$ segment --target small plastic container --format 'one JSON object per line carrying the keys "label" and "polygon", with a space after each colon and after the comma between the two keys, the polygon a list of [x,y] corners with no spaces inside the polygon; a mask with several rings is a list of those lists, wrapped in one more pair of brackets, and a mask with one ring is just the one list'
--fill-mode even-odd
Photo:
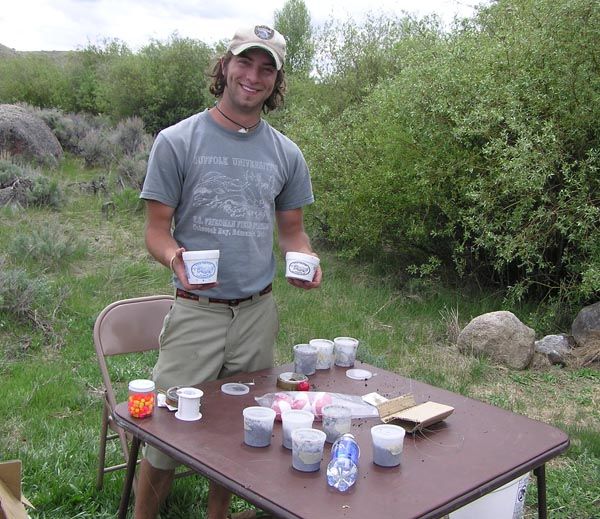
{"label": "small plastic container", "polygon": [[194,284],[205,284],[217,282],[218,268],[220,250],[206,250],[204,251],[187,251],[183,252],[182,257],[184,261],[187,275],[189,283]]}
{"label": "small plastic container", "polygon": [[130,382],[128,386],[128,409],[132,417],[137,418],[145,418],[151,416],[154,410],[156,400],[155,389],[155,384],[152,380],[138,379]]}

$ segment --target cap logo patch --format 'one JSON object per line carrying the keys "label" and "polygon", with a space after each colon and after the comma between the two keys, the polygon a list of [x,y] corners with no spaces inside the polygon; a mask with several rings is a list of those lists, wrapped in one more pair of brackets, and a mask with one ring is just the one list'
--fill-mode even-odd
{"label": "cap logo patch", "polygon": [[269,40],[273,38],[274,34],[274,30],[267,26],[261,25],[257,25],[259,26],[255,26],[254,31],[255,35],[259,38],[263,40]]}

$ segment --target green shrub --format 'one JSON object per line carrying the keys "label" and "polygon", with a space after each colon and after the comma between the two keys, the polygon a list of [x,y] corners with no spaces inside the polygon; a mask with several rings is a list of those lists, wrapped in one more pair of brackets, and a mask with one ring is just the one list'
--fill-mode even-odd
{"label": "green shrub", "polygon": [[13,268],[7,265],[5,258],[0,256],[0,311],[11,314],[18,318],[23,318],[32,315],[35,311],[40,310],[49,302],[51,291],[47,282],[43,276],[35,276],[34,280],[23,268]]}
{"label": "green shrub", "polygon": [[53,209],[59,209],[64,202],[64,195],[56,179],[51,179],[41,174],[38,170],[34,169],[29,166],[21,166],[5,160],[0,160],[0,187],[3,191],[0,195],[0,202],[21,205],[25,207],[30,206],[44,207],[49,207]]}
{"label": "green shrub", "polygon": [[116,170],[119,180],[122,186],[136,189],[139,191],[142,187],[146,172],[147,166],[147,160],[143,157],[124,156],[117,162]]}
{"label": "green shrub", "polygon": [[147,141],[142,119],[138,117],[131,117],[119,122],[114,133],[114,142],[117,149],[117,153],[129,156],[132,156],[143,151]]}
{"label": "green shrub", "polygon": [[115,156],[115,148],[112,142],[108,131],[94,128],[87,133],[79,142],[80,151],[80,155],[84,160],[87,167],[100,166],[106,167],[112,162]]}
{"label": "green shrub", "polygon": [[23,260],[36,262],[40,267],[39,271],[63,269],[71,260],[83,257],[87,252],[87,246],[72,228],[63,226],[55,222],[50,225],[39,229],[35,229],[29,233],[20,233],[15,236],[9,246],[9,254],[15,264]]}

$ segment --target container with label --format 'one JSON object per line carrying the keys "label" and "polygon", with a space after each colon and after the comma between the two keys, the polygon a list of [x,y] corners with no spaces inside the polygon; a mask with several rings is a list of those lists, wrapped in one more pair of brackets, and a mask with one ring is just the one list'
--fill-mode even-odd
{"label": "container with label", "polygon": [[139,418],[143,418],[151,416],[154,410],[155,402],[155,385],[152,380],[138,379],[130,382],[128,386],[128,409],[132,417]]}

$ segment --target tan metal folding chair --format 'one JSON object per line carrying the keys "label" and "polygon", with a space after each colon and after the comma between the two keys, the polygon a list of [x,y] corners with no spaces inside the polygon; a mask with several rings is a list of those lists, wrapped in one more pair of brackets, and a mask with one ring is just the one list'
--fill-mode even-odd
{"label": "tan metal folding chair", "polygon": [[[126,468],[129,449],[126,433],[113,421],[113,410],[117,404],[116,397],[107,363],[106,357],[124,354],[139,353],[159,348],[159,336],[164,319],[172,304],[174,297],[166,295],[156,295],[122,300],[114,302],[102,310],[95,322],[93,337],[105,390],[99,452],[99,462],[97,480],[97,488],[102,489],[104,474],[110,472]],[[125,461],[120,464],[106,467],[106,452],[107,440],[120,440]]]}

